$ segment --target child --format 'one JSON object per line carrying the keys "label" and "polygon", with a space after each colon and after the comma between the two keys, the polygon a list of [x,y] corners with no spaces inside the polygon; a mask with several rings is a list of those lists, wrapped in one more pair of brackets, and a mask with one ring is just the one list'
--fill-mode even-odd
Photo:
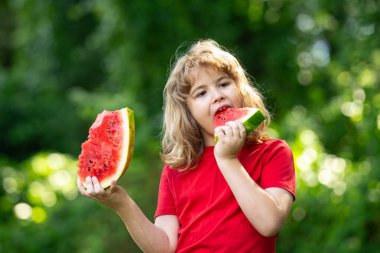
{"label": "child", "polygon": [[[162,147],[161,158],[165,163],[160,182],[158,204],[153,225],[124,189],[114,182],[110,188],[102,189],[95,177],[87,179],[86,189],[77,181],[80,193],[114,209],[122,219],[135,242],[145,252],[275,252],[276,238],[288,214],[295,196],[295,176],[292,153],[287,144],[281,140],[270,139],[263,132],[271,117],[265,108],[261,95],[253,88],[238,60],[212,40],[205,40],[193,44],[189,51],[178,59],[171,72],[164,90],[165,98]],[[242,123],[235,121],[214,129],[213,120],[215,113],[229,107],[259,107],[268,118],[254,133],[247,136]],[[214,144],[214,135],[218,136],[218,142]]]}

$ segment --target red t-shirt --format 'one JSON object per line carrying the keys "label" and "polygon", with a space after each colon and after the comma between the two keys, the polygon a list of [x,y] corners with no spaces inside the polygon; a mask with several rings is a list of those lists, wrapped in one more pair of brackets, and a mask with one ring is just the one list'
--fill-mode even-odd
{"label": "red t-shirt", "polygon": [[[235,252],[258,252],[262,253],[275,252],[275,246],[276,236],[270,237],[264,237],[255,230],[241,210],[233,194],[218,167],[214,155],[214,146],[206,147],[197,168],[180,172],[165,166],[162,173],[159,190],[158,205],[155,216],[166,215],[177,215],[179,223],[177,252]],[[272,139],[256,145],[245,145],[238,154],[238,158],[253,180],[263,188],[276,187],[282,188],[288,191],[295,197],[295,173],[292,153],[285,141]]]}

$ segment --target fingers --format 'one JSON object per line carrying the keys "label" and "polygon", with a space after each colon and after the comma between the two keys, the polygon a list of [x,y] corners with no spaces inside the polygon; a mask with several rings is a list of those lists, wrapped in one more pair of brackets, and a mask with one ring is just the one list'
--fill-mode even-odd
{"label": "fingers", "polygon": [[218,137],[218,138],[222,138],[225,136],[230,138],[245,139],[246,135],[245,129],[243,124],[239,121],[229,121],[223,126],[219,127],[215,129],[215,135],[219,136]]}
{"label": "fingers", "polygon": [[96,177],[91,177],[87,176],[85,181],[84,186],[78,176],[77,182],[77,186],[80,193],[85,196],[88,197],[95,199],[99,198],[104,197],[105,193],[106,193],[105,190],[104,190]]}
{"label": "fingers", "polygon": [[92,182],[91,177],[87,176],[89,177],[86,177],[86,189],[87,193],[90,193],[94,191],[93,183]]}
{"label": "fingers", "polygon": [[[88,189],[85,188],[81,181],[79,177],[77,179],[77,186],[79,191],[82,195],[87,197],[92,198],[92,197],[90,194],[89,196]],[[85,183],[85,184],[87,188],[87,180]]]}
{"label": "fingers", "polygon": [[116,181],[114,180],[112,181],[111,182],[110,191],[112,192],[116,187]]}
{"label": "fingers", "polygon": [[214,131],[216,136],[220,139],[221,138],[225,135],[225,133],[222,127],[216,127]]}
{"label": "fingers", "polygon": [[79,192],[83,195],[87,194],[86,193],[86,190],[83,186],[81,181],[79,177],[77,179],[77,185]]}
{"label": "fingers", "polygon": [[96,193],[104,193],[104,190],[100,184],[97,178],[96,177],[92,177],[93,185],[95,194]]}
{"label": "fingers", "polygon": [[116,182],[114,179],[111,183],[110,190],[111,194],[112,193],[116,191],[117,184],[116,186]]}
{"label": "fingers", "polygon": [[230,136],[237,137],[239,138],[240,136],[240,129],[237,121],[231,121],[226,123],[227,126],[230,126],[227,131],[230,133]]}
{"label": "fingers", "polygon": [[237,123],[239,134],[242,139],[245,139],[246,137],[246,131],[244,126],[242,122],[238,121]]}
{"label": "fingers", "polygon": [[229,121],[225,125],[215,128],[215,135],[219,138],[215,148],[214,153],[216,157],[227,158],[236,158],[239,151],[244,144],[246,135],[244,126],[241,122],[237,121]]}

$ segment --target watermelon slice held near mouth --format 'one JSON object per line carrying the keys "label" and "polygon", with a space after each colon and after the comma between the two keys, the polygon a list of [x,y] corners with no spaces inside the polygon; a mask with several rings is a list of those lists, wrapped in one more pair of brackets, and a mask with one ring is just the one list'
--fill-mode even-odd
{"label": "watermelon slice held near mouth", "polygon": [[[236,108],[228,107],[221,111],[217,111],[214,117],[214,127],[222,126],[226,123],[230,121],[234,121],[238,120],[242,122],[245,128],[247,135],[251,133],[266,119],[263,113],[257,108],[243,107],[245,108]],[[215,144],[218,139],[215,135]]]}
{"label": "watermelon slice held near mouth", "polygon": [[135,130],[134,119],[134,112],[128,108],[124,108],[116,111],[104,111],[98,115],[95,121],[90,128],[88,138],[82,145],[78,165],[79,166],[78,175],[81,182],[85,187],[86,178],[95,176],[98,180],[103,188],[106,188],[110,186],[112,181],[118,180],[124,173],[128,167],[132,158],[134,143]]}

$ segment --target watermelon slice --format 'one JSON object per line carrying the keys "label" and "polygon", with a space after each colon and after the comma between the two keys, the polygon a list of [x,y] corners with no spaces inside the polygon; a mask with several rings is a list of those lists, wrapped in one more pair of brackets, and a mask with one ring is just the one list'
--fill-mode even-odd
{"label": "watermelon slice", "polygon": [[132,158],[134,143],[135,128],[134,121],[134,112],[128,108],[124,108],[116,111],[104,111],[98,115],[95,121],[90,128],[88,138],[81,146],[82,150],[79,156],[79,165],[78,175],[83,185],[85,185],[87,175],[91,177],[96,176],[102,187],[106,188],[110,186],[113,180],[118,180],[127,169]]}
{"label": "watermelon slice", "polygon": [[[214,117],[214,127],[222,126],[226,123],[230,121],[234,121],[238,120],[242,122],[245,128],[247,135],[254,131],[256,127],[258,127],[265,119],[264,114],[257,108],[243,107],[245,108],[236,108],[228,107],[217,112]],[[217,136],[215,136],[215,144],[217,141]]]}

